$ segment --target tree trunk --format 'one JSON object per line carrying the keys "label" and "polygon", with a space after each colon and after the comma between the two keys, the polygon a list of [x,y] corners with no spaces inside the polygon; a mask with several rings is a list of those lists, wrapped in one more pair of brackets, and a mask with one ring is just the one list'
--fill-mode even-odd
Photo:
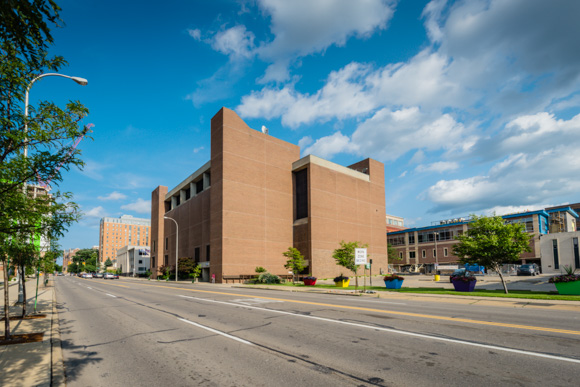
{"label": "tree trunk", "polygon": [[3,261],[4,267],[3,265],[4,273],[4,304],[5,326],[5,339],[8,340],[11,338],[10,328],[9,311],[9,278],[8,274],[9,266],[7,259]]}
{"label": "tree trunk", "polygon": [[26,317],[27,301],[26,288],[25,273],[25,269],[24,265],[20,265],[21,273],[21,278],[23,290],[23,294],[22,313],[22,318]]}
{"label": "tree trunk", "polygon": [[507,294],[508,294],[507,284],[506,284],[503,276],[501,272],[501,266],[499,265],[495,265],[493,268],[499,275],[502,282],[503,287],[506,295]]}

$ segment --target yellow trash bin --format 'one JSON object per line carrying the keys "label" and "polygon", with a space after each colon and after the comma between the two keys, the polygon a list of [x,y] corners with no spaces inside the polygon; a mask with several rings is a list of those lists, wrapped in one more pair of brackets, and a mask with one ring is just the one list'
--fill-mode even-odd
{"label": "yellow trash bin", "polygon": [[436,274],[435,276],[434,274],[434,281],[440,281],[440,275]]}

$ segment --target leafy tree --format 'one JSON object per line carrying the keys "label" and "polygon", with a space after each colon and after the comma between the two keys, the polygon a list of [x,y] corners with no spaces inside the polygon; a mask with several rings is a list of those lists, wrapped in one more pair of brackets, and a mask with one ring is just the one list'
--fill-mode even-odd
{"label": "leafy tree", "polygon": [[[59,8],[53,0],[3,0],[0,4],[0,228],[0,258],[7,268],[9,258],[16,265],[24,267],[40,257],[39,251],[33,251],[34,243],[29,242],[40,235],[49,240],[58,239],[68,227],[80,217],[78,206],[71,202],[71,194],[54,190],[49,194],[33,195],[27,183],[51,181],[54,188],[62,179],[62,172],[73,166],[83,167],[79,150],[73,150],[71,144],[84,130],[79,123],[88,113],[87,109],[78,102],[69,102],[63,110],[51,102],[43,101],[36,106],[30,105],[30,113],[26,118],[24,112],[24,101],[27,88],[31,81],[43,73],[56,72],[66,63],[62,57],[49,58],[47,52],[52,40],[49,28],[60,21],[58,14]],[[5,318],[5,338],[10,339],[9,319]],[[5,300],[8,300],[8,281],[4,284]],[[25,122],[29,126],[25,132]]]}
{"label": "leafy tree", "polygon": [[387,244],[388,260],[389,262],[393,260],[399,261],[403,259],[400,257],[398,252],[396,248],[395,248],[389,243]]}
{"label": "leafy tree", "polygon": [[337,264],[346,268],[354,273],[356,286],[358,287],[358,277],[356,276],[358,267],[358,265],[355,265],[355,248],[366,248],[369,246],[358,241],[350,242],[340,241],[340,248],[335,250],[334,251],[332,256],[336,261]]}
{"label": "leafy tree", "polygon": [[94,272],[97,270],[98,251],[94,249],[81,249],[75,253],[72,259],[74,264],[75,262],[81,270],[79,271]]}
{"label": "leafy tree", "polygon": [[506,224],[501,216],[483,217],[473,215],[472,220],[469,224],[467,233],[458,236],[459,243],[453,246],[453,253],[458,257],[462,263],[473,263],[484,266],[495,271],[499,275],[506,294],[508,293],[508,289],[501,271],[502,264],[519,261],[521,253],[531,251],[530,243],[532,236],[525,232],[525,225],[518,223]]}
{"label": "leafy tree", "polygon": [[182,278],[183,277],[187,278],[190,274],[194,272],[195,268],[197,265],[194,259],[190,257],[182,257],[178,259],[178,278]]}
{"label": "leafy tree", "polygon": [[107,269],[112,266],[113,266],[113,262],[109,259],[111,258],[107,258],[107,259],[104,264],[106,268]]}
{"label": "leafy tree", "polygon": [[300,273],[306,266],[306,262],[304,261],[304,257],[299,250],[293,247],[289,247],[287,251],[282,254],[288,259],[284,267],[292,271],[293,275],[293,282],[295,282],[296,275]]}
{"label": "leafy tree", "polygon": [[60,9],[54,0],[3,0],[0,4],[0,35],[6,44],[10,44],[14,49],[15,53],[24,57],[32,62],[36,62],[53,40],[47,20],[50,24],[58,25],[60,21],[59,14]]}
{"label": "leafy tree", "polygon": [[191,282],[195,282],[196,280],[201,274],[202,269],[200,265],[198,264],[197,264],[194,269],[189,275],[189,276],[193,278],[193,281]]}

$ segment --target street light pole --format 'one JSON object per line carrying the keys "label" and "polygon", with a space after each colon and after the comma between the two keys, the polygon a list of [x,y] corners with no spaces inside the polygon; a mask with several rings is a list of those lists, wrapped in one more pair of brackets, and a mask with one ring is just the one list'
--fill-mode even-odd
{"label": "street light pole", "polygon": [[177,284],[178,278],[178,225],[175,219],[167,217],[164,217],[164,219],[168,219],[173,221],[175,223],[176,227],[176,253],[175,251],[176,256],[175,260],[176,264],[176,268],[175,279]]}
{"label": "street light pole", "polygon": [[438,274],[438,256],[437,245],[437,241],[439,233],[437,232],[433,232],[434,236],[435,250],[435,274],[436,281],[439,279]]}
{"label": "street light pole", "polygon": [[[85,78],[63,75],[65,74],[51,73],[45,73],[33,79],[29,84],[26,91],[25,96],[24,124],[24,131],[27,135],[27,122],[28,114],[29,96],[29,92],[34,82],[44,77],[51,76],[57,76],[66,78],[71,79],[80,85],[84,86],[88,84],[88,82]],[[25,144],[24,152],[24,156],[26,159],[28,152],[28,146],[29,145]]]}
{"label": "street light pole", "polygon": [[[28,127],[28,116],[29,96],[29,92],[33,84],[38,80],[44,77],[51,76],[56,76],[71,79],[78,84],[84,86],[88,84],[88,81],[84,78],[55,73],[45,73],[31,80],[27,87],[25,95],[24,125],[25,140],[24,153],[24,158],[27,158],[28,154],[28,141],[27,137]],[[18,303],[24,302],[23,297],[23,284],[21,280],[21,276],[18,276],[19,282],[19,288]],[[23,184],[23,189],[25,196],[27,191],[26,187],[26,183]]]}

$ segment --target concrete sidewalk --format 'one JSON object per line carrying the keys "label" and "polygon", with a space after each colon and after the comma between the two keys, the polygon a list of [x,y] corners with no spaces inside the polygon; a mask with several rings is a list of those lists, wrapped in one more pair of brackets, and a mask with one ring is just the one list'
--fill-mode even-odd
{"label": "concrete sidewalk", "polygon": [[[39,286],[36,314],[46,315],[46,317],[20,320],[10,320],[11,335],[15,335],[31,333],[44,333],[42,341],[33,343],[0,345],[0,386],[59,386],[65,384],[63,363],[58,324],[54,283],[52,275],[45,287],[42,281],[42,276]],[[18,297],[18,287],[16,282],[12,282],[9,287],[10,317],[21,316],[22,307],[15,305]],[[36,287],[36,279],[31,278],[26,281],[27,299],[27,316],[34,315],[34,306]],[[0,335],[4,336],[4,323],[2,319]],[[3,305],[0,317],[4,318]],[[3,283],[1,287],[3,292]]]}

